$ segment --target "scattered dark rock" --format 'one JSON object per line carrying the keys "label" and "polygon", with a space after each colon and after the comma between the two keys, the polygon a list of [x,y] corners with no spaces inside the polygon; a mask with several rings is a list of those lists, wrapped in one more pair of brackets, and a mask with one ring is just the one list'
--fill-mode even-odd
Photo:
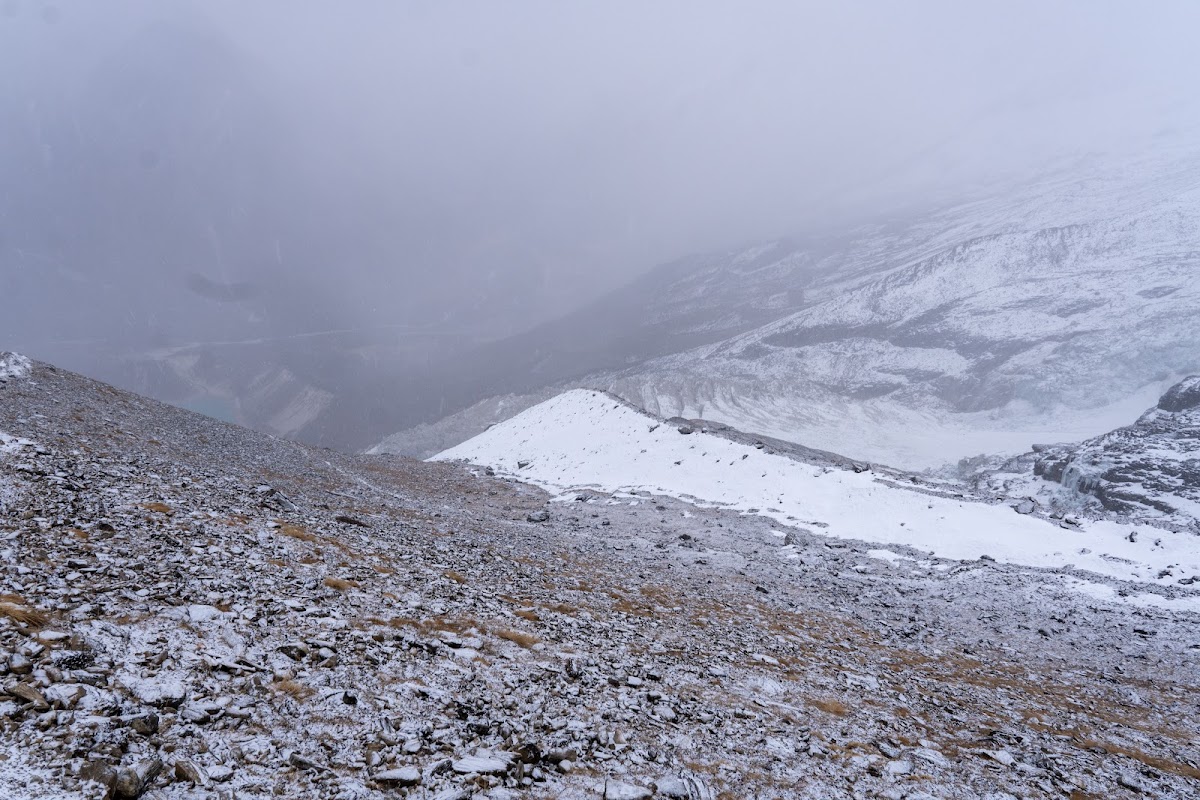
{"label": "scattered dark rock", "polygon": [[148,736],[158,732],[160,721],[158,715],[154,713],[147,713],[132,718],[129,723],[130,727],[134,732],[144,736]]}
{"label": "scattered dark rock", "polygon": [[155,758],[142,761],[132,767],[122,767],[117,770],[113,791],[116,800],[134,800],[139,797],[146,791],[161,772],[163,765],[161,760]]}

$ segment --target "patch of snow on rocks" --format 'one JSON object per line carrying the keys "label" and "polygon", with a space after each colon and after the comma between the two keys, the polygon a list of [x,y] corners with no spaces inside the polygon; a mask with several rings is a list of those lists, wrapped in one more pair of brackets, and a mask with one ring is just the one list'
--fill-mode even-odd
{"label": "patch of snow on rocks", "polygon": [[897,564],[906,561],[915,561],[911,557],[905,556],[886,549],[870,549],[865,553],[868,557],[885,561],[893,564]]}
{"label": "patch of snow on rocks", "polygon": [[0,431],[0,456],[14,454],[24,447],[34,445],[32,441]]}
{"label": "patch of snow on rocks", "polygon": [[1200,612],[1200,595],[1187,597],[1169,598],[1153,593],[1122,594],[1112,587],[1106,584],[1065,577],[1064,584],[1067,588],[1100,601],[1117,604],[1122,603],[1143,608],[1156,608],[1166,610]]}
{"label": "patch of snow on rocks", "polygon": [[15,379],[22,378],[29,374],[32,364],[28,358],[19,354],[10,352],[0,352],[0,380]]}
{"label": "patch of snow on rocks", "polygon": [[39,763],[36,757],[30,759],[30,754],[17,743],[13,742],[1,752],[6,758],[0,771],[0,797],[9,798],[18,798],[31,796],[32,791],[37,791],[39,800],[78,800],[81,795],[77,792],[60,791],[53,788],[55,780],[54,771]]}

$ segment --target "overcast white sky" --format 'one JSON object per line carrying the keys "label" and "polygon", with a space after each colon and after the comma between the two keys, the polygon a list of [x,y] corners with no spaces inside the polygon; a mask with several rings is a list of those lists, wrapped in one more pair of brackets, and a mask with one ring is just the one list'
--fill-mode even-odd
{"label": "overcast white sky", "polygon": [[1112,138],[1160,126],[1172,106],[1195,96],[1200,67],[1200,3],[1032,2],[686,2],[345,3],[333,14],[328,2],[208,4],[226,31],[276,70],[296,93],[310,99],[311,124],[334,140],[356,142],[493,235],[524,234],[572,251],[612,253],[642,264],[692,250],[809,227],[809,216],[853,212],[878,189],[890,195],[1025,167],[1052,153],[1107,146]]}
{"label": "overcast white sky", "polygon": [[[1052,2],[925,0],[910,2],[486,2],[312,1],[0,0],[0,85],[25,110],[42,102],[77,103],[96,88],[97,69],[167,31],[194,30],[215,46],[211,57],[229,60],[283,123],[289,169],[327,189],[345,218],[329,246],[342,254],[338,283],[390,287],[394,278],[452,261],[454,270],[499,278],[530,265],[556,286],[604,287],[679,254],[796,232],[818,231],[970,189],[986,179],[1030,173],[1051,156],[1102,149],[1196,118],[1200,2]],[[171,81],[213,65],[172,62],[170,47],[158,58]],[[281,195],[269,204],[287,217],[291,198]],[[135,75],[156,68],[138,62]]]}

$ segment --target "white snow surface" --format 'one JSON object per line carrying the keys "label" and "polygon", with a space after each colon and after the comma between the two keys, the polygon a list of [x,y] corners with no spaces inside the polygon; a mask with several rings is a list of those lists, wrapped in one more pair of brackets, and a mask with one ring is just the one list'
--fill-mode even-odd
{"label": "white snow surface", "polygon": [[11,379],[22,378],[28,375],[32,365],[30,359],[17,353],[7,352],[0,352],[0,379]]}
{"label": "white snow surface", "polygon": [[44,764],[38,753],[31,752],[14,742],[1,751],[4,755],[3,768],[0,772],[0,798],[20,798],[32,796],[30,786],[36,786],[38,800],[79,800],[87,796],[77,792],[70,792],[53,788],[59,777],[56,770]]}
{"label": "white snow surface", "polygon": [[986,554],[1001,562],[1040,568],[1074,567],[1111,578],[1177,587],[1178,578],[1200,573],[1200,537],[1144,528],[1133,543],[1126,538],[1134,527],[1105,521],[1083,522],[1079,529],[1066,529],[1038,517],[1017,514],[1010,506],[944,498],[883,484],[869,472],[857,473],[811,465],[700,431],[688,435],[598,390],[572,390],[527,410],[472,439],[435,456],[433,460],[461,460],[489,467],[558,493],[587,488],[607,492],[642,492],[679,498],[701,506],[720,507],[768,516],[782,525],[802,527],[824,535],[890,545],[906,545],[947,559],[974,560]]}
{"label": "white snow surface", "polygon": [[22,447],[34,445],[32,441],[24,438],[18,437],[0,430],[0,456],[6,455],[18,452]]}

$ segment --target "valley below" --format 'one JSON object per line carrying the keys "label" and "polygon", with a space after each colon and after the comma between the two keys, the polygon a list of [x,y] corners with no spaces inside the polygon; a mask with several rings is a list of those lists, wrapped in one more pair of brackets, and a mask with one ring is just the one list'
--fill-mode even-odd
{"label": "valley below", "polygon": [[0,374],[0,800],[1195,800],[1200,797],[1200,104],[1200,3],[1053,3],[357,3],[0,0]]}

